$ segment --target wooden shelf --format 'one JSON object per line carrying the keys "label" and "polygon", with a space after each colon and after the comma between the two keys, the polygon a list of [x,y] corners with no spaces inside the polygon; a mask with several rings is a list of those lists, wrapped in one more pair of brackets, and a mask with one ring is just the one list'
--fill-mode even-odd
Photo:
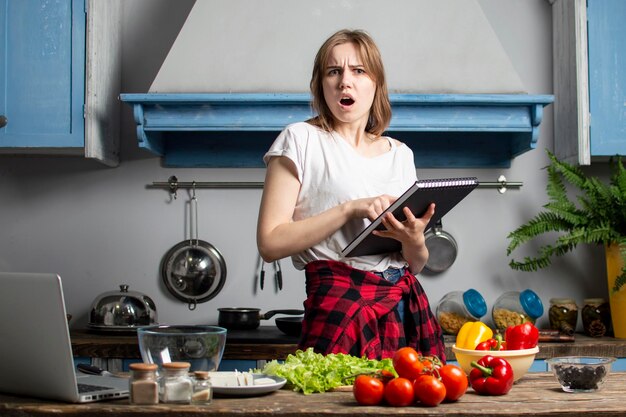
{"label": "wooden shelf", "polygon": [[[262,157],[280,131],[288,124],[311,118],[310,95],[304,94],[153,94],[120,94],[121,100],[132,106],[139,146],[163,157],[164,165],[175,167],[263,167]],[[500,94],[391,94],[393,116],[387,134],[404,142],[414,150],[416,166],[420,168],[455,167],[509,167],[512,159],[536,147],[544,107],[553,101],[552,95]]]}

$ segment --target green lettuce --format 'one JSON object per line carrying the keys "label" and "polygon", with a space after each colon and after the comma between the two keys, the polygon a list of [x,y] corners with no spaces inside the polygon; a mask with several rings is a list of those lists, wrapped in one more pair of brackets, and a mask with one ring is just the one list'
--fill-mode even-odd
{"label": "green lettuce", "polygon": [[278,376],[286,379],[294,391],[300,391],[304,394],[308,394],[325,392],[337,387],[352,384],[357,375],[365,373],[372,373],[382,370],[386,370],[395,373],[391,359],[373,360],[364,357],[360,358],[345,354],[331,354],[323,355],[314,352],[311,347],[305,351],[299,350],[294,354],[290,354],[284,362],[273,360],[267,363],[261,371],[265,374]]}

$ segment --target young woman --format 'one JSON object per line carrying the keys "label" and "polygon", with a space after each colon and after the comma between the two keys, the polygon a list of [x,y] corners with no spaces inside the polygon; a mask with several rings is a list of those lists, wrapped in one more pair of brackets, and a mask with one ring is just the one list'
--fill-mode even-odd
{"label": "young woman", "polygon": [[442,332],[431,311],[428,300],[415,275],[421,272],[428,258],[423,231],[435,210],[434,204],[420,219],[405,208],[406,220],[401,222],[389,214],[382,220],[386,230],[377,232],[381,236],[400,241],[402,252],[358,257],[341,257],[340,252],[349,242],[411,185],[417,180],[412,150],[401,142],[381,135],[389,125],[391,110],[380,52],[371,37],[363,31],[341,30],[327,39],[316,55],[310,86],[316,118],[286,126],[264,157],[267,169],[258,222],[257,239],[260,254],[267,262],[291,256],[296,269],[305,270],[307,295],[300,348],[312,347],[320,353],[345,353],[373,358],[389,357],[401,346],[413,346],[424,355],[435,354],[445,361]]}

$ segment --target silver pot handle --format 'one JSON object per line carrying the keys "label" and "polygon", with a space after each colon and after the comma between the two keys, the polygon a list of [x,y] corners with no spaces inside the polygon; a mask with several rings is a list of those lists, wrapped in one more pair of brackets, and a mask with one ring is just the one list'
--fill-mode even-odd
{"label": "silver pot handle", "polygon": [[190,228],[189,233],[191,246],[198,246],[198,201],[196,197],[195,189],[195,180],[192,184],[192,197],[190,201]]}

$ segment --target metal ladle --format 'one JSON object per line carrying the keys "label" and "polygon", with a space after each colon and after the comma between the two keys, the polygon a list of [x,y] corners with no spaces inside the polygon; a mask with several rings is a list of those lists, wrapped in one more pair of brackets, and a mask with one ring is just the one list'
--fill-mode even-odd
{"label": "metal ladle", "polygon": [[179,243],[170,249],[164,258],[162,268],[162,277],[168,289],[173,295],[188,303],[189,310],[194,310],[198,302],[204,302],[209,300],[219,293],[224,284],[226,276],[226,264],[220,252],[211,244],[198,238],[198,206],[194,185],[192,191],[192,197],[190,201],[190,224],[189,239]]}

